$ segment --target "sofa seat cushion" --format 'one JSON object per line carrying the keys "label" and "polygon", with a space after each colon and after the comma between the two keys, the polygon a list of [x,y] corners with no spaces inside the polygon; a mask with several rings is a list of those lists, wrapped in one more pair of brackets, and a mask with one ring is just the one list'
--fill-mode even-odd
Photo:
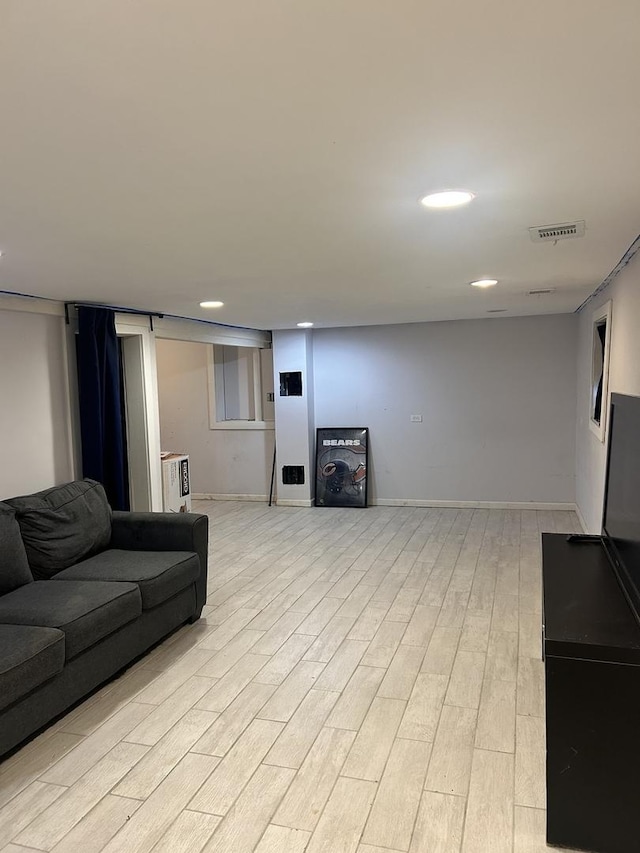
{"label": "sofa seat cushion", "polygon": [[53,487],[31,495],[12,498],[4,501],[15,510],[30,567],[36,580],[43,580],[87,557],[107,547],[111,536],[111,511],[103,486],[94,480],[87,479]]}
{"label": "sofa seat cushion", "polygon": [[0,709],[7,707],[61,671],[64,665],[65,655],[65,636],[59,629],[0,624]]}
{"label": "sofa seat cushion", "polygon": [[140,615],[142,609],[139,589],[135,584],[94,581],[68,581],[64,583],[49,581],[36,581],[0,597],[0,624],[28,625],[57,628],[64,632],[66,659],[69,660]]}
{"label": "sofa seat cushion", "polygon": [[141,592],[143,610],[151,609],[167,600],[196,581],[200,571],[199,558],[194,552],[182,551],[133,551],[114,549],[109,549],[74,566],[56,575],[55,581],[78,580],[93,580],[137,583]]}

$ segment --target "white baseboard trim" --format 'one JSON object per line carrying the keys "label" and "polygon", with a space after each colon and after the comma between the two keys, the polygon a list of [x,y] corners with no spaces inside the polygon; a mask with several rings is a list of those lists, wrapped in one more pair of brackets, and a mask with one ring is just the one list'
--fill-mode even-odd
{"label": "white baseboard trim", "polygon": [[[469,508],[511,510],[575,511],[581,524],[586,532],[587,527],[579,508],[575,503],[547,502],[461,501],[413,499],[388,499],[380,498],[371,501],[370,506],[409,507],[440,508]],[[268,502],[268,495],[193,493],[192,500]],[[313,499],[297,500],[289,500],[282,499],[274,501],[275,505],[289,507],[312,507],[314,503]]]}
{"label": "white baseboard trim", "polygon": [[[259,502],[268,502],[268,495],[239,494],[223,494],[201,493],[192,493],[192,500],[232,501]],[[276,500],[274,497],[273,505],[289,507],[309,507],[313,506],[313,500],[308,499],[306,500]]]}
{"label": "white baseboard trim", "polygon": [[515,502],[493,501],[462,501],[440,500],[406,499],[388,499],[380,498],[372,501],[371,505],[400,507],[455,508],[471,508],[512,510],[534,510],[577,511],[576,503],[550,502]]}
{"label": "white baseboard trim", "polygon": [[588,533],[588,526],[583,516],[579,506],[576,503],[575,510],[577,516],[581,526],[584,533]]}
{"label": "white baseboard trim", "polygon": [[204,500],[227,501],[244,501],[267,502],[269,497],[266,495],[240,494],[223,494],[201,493],[192,493],[192,500]]}

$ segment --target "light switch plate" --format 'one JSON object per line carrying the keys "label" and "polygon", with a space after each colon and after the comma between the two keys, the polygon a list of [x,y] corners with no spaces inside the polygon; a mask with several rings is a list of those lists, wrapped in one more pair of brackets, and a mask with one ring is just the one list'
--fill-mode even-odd
{"label": "light switch plate", "polygon": [[421,423],[423,419],[421,415],[411,415],[410,420],[413,423]]}

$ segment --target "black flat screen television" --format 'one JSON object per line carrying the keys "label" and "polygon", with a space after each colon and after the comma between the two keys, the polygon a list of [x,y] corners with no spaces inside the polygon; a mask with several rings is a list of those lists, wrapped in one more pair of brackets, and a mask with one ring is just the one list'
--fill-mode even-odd
{"label": "black flat screen television", "polygon": [[603,523],[603,541],[624,591],[637,619],[640,624],[640,397],[613,394],[611,400],[609,427],[609,437]]}

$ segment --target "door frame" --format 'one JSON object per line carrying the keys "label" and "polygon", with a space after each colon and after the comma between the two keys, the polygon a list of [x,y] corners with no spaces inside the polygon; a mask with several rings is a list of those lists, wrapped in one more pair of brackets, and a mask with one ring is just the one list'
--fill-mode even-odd
{"label": "door frame", "polygon": [[148,321],[142,322],[140,316],[115,313],[116,332],[123,345],[124,400],[127,426],[127,446],[131,508],[134,511],[159,511],[163,510],[160,431],[155,343],[155,338]]}

